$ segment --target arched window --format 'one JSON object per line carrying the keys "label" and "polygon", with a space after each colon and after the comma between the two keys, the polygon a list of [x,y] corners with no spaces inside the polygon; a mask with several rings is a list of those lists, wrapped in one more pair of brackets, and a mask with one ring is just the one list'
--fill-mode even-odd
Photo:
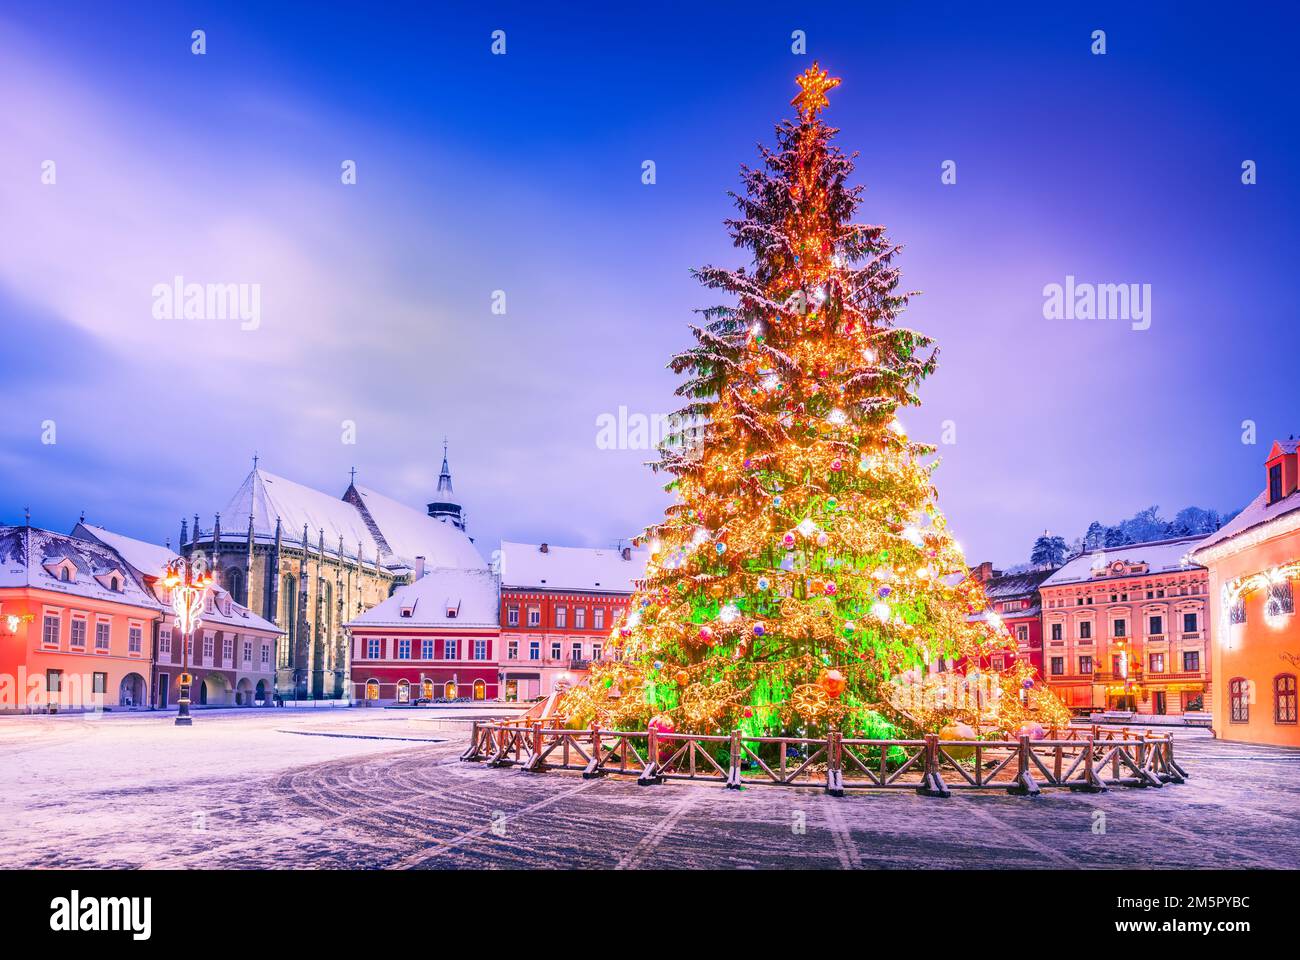
{"label": "arched window", "polygon": [[68,568],[65,566],[60,569],[60,580],[63,582],[70,582],[70,576]]}
{"label": "arched window", "polygon": [[445,682],[444,691],[444,695],[446,699],[453,700],[456,698],[457,692],[456,684],[452,681]]}
{"label": "arched window", "polygon": [[434,696],[434,686],[432,680],[427,678],[422,681],[422,697],[428,700],[432,700]]}
{"label": "arched window", "polygon": [[297,601],[296,578],[290,574],[283,577],[281,595],[282,618],[281,625],[287,632],[291,651],[296,637],[297,621]]}
{"label": "arched window", "polygon": [[1297,724],[1297,677],[1292,674],[1280,674],[1274,678],[1274,722],[1280,724]]}
{"label": "arched window", "polygon": [[110,577],[110,589],[115,592],[119,590],[119,580],[116,576]]}
{"label": "arched window", "polygon": [[1229,681],[1229,691],[1230,721],[1236,723],[1249,723],[1249,683],[1246,679],[1238,677]]}
{"label": "arched window", "polygon": [[397,683],[397,702],[402,704],[409,703],[410,697],[410,686],[409,681],[402,679]]}
{"label": "arched window", "polygon": [[486,700],[486,683],[481,679],[479,679],[474,682],[473,689],[473,700]]}
{"label": "arched window", "polygon": [[224,576],[224,584],[225,588],[235,602],[245,606],[247,602],[243,573],[237,568],[231,567],[226,570]]}
{"label": "arched window", "polygon": [[365,694],[367,701],[377,701],[379,698],[379,682],[375,679],[371,679],[366,682]]}

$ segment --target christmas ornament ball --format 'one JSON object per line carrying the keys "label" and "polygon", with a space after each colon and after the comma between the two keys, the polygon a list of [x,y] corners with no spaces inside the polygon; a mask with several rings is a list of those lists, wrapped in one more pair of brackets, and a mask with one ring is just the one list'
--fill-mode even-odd
{"label": "christmas ornament ball", "polygon": [[845,690],[846,680],[840,671],[832,669],[824,671],[819,680],[819,684],[830,698],[839,698]]}

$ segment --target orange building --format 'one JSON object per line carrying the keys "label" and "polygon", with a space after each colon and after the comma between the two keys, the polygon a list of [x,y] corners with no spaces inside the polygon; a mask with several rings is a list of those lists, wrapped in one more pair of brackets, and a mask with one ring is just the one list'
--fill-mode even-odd
{"label": "orange building", "polygon": [[1213,646],[1214,699],[1213,726],[1220,739],[1255,743],[1300,746],[1300,726],[1297,722],[1297,676],[1300,672],[1300,626],[1295,615],[1295,581],[1300,578],[1300,472],[1297,465],[1298,440],[1275,441],[1265,463],[1265,488],[1240,514],[1201,544],[1193,557],[1209,569],[1212,614],[1218,639]]}
{"label": "orange building", "polygon": [[159,604],[111,547],[29,526],[0,526],[0,712],[149,706],[153,626],[164,616]]}
{"label": "orange building", "polygon": [[1085,553],[1068,561],[1041,584],[1044,677],[1053,690],[1074,713],[1105,711],[1151,715],[1204,716],[1211,704],[1210,624],[1207,571],[1187,557],[1204,539],[1198,536],[1128,545]]}

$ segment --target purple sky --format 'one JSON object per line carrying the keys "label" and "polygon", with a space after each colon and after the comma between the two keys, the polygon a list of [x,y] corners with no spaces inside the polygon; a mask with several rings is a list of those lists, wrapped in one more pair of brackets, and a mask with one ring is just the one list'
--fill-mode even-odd
{"label": "purple sky", "polygon": [[[1094,519],[1112,523],[1150,504],[1236,509],[1259,490],[1268,440],[1297,431],[1294,225],[1300,212],[1293,16],[1263,13],[1230,21],[1184,4],[1141,14],[1104,4],[1087,15],[1025,9],[816,13],[775,5],[745,18],[688,5],[542,17],[519,5],[457,15],[417,9],[374,20],[302,6],[138,6],[123,15],[19,1],[0,16],[0,312],[6,355],[0,397],[0,518],[68,530],[78,517],[157,541],[176,536],[181,516],[220,510],[259,453],[266,469],[339,494],[355,464],[359,481],[418,505],[432,496],[446,434],[457,488],[485,554],[502,538],[602,546],[639,531],[667,502],[642,450],[598,450],[596,420],[604,412],[661,413],[675,408],[667,357],[689,343],[690,310],[712,301],[687,275],[692,265],[739,262],[721,226],[740,165],[788,111],[794,76],[816,56],[844,81],[828,111],[868,188],[861,220],[884,223],[902,243],[904,284],[920,291],[904,322],[938,338],[941,366],[906,421],[913,437],[939,442],[943,421],[954,421],[957,443],[941,447],[940,500],[970,558],[1019,563],[1044,527],[1074,538]],[[1135,332],[1125,320],[1044,320],[1043,285],[1079,281],[1152,284],[1152,328]],[[189,282],[260,284],[261,327],[242,331],[237,320],[155,320],[152,289],[180,274]],[[794,29],[807,31],[809,57],[790,53]],[[507,31],[507,55],[490,54],[491,30]],[[192,29],[207,30],[207,54],[190,54]],[[1090,32],[1106,29],[1108,53],[1092,56]],[[340,184],[340,163],[356,160],[358,184]],[[1258,184],[1240,183],[1245,159],[1258,162]],[[958,183],[942,185],[940,165],[956,160]],[[641,184],[643,160],[656,161],[657,184]],[[1242,443],[1242,421],[1255,421],[1259,444]],[[491,313],[492,291],[505,290],[507,314]],[[344,420],[356,423],[356,445],[341,443]],[[41,183],[42,162],[53,159],[57,183]],[[44,421],[54,421],[57,443],[42,443]]]}

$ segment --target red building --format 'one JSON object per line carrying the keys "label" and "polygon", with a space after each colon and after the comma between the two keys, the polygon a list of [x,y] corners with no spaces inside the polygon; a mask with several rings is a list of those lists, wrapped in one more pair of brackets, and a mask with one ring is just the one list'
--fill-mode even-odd
{"label": "red building", "polygon": [[350,643],[352,692],[355,700],[386,704],[403,704],[421,700],[498,700],[498,587],[495,575],[487,569],[424,569],[423,558],[416,558],[415,581],[396,590],[391,597],[346,624]]}
{"label": "red building", "polygon": [[1054,572],[1050,568],[1015,574],[1005,574],[994,569],[991,562],[986,561],[971,570],[971,576],[982,584],[989,603],[988,609],[972,617],[973,621],[987,619],[991,614],[999,618],[1008,631],[1010,639],[1006,650],[991,653],[980,666],[985,669],[1003,670],[1018,662],[1029,662],[1040,678],[1044,677],[1041,617],[1041,599],[1039,587]]}
{"label": "red building", "polygon": [[613,625],[626,607],[635,579],[643,577],[648,551],[593,549],[503,542],[495,558],[501,584],[500,608],[501,638],[500,675],[504,700],[531,700],[550,695],[555,688],[575,682],[585,675],[592,661],[604,657]]}

